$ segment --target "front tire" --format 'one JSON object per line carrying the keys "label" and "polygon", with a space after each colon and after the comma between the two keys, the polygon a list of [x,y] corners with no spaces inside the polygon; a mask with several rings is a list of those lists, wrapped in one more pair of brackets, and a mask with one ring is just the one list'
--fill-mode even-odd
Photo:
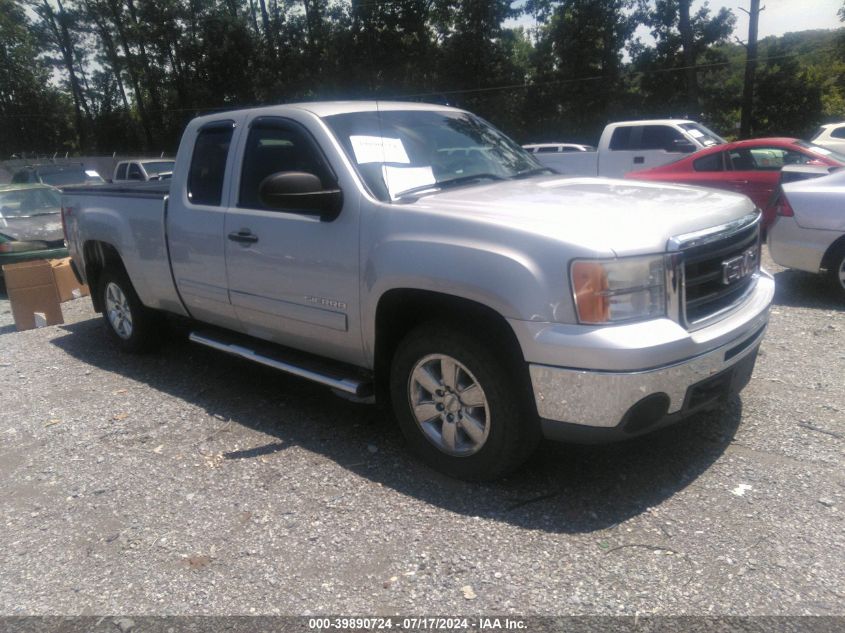
{"label": "front tire", "polygon": [[160,318],[155,312],[143,306],[125,272],[121,270],[105,270],[100,281],[100,289],[105,329],[111,338],[121,350],[131,353],[139,353],[148,351],[156,347],[160,341]]}
{"label": "front tire", "polygon": [[539,438],[538,424],[525,405],[524,384],[516,368],[502,355],[494,352],[469,333],[446,324],[423,324],[411,332],[400,343],[393,358],[390,381],[391,401],[401,430],[413,452],[434,469],[456,478],[476,481],[497,479],[519,467],[534,449]]}

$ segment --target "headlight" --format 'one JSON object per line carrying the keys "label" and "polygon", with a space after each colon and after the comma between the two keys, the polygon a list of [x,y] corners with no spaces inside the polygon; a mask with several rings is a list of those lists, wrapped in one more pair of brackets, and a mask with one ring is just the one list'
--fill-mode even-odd
{"label": "headlight", "polygon": [[666,315],[665,276],[664,256],[647,256],[605,260],[575,260],[571,265],[570,276],[579,322],[586,324],[600,324],[660,317]]}
{"label": "headlight", "polygon": [[42,250],[46,250],[48,247],[48,243],[41,241],[0,241],[0,253],[15,253]]}

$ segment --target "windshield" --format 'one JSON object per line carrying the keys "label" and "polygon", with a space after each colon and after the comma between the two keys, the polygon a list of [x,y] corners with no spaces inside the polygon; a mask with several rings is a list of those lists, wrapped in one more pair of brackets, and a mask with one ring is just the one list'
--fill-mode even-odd
{"label": "windshield", "polygon": [[683,123],[679,126],[703,146],[708,147],[719,144],[724,144],[726,141],[722,138],[707,128],[697,123]]}
{"label": "windshield", "polygon": [[66,170],[50,172],[46,173],[42,172],[39,174],[41,182],[54,186],[70,185],[75,184],[83,184],[94,181],[102,183],[102,179],[98,176],[93,176],[81,169],[77,170]]}
{"label": "windshield", "polygon": [[532,156],[509,138],[486,122],[468,113],[447,111],[368,111],[329,116],[325,119],[372,193],[382,201],[396,200],[411,193],[425,193],[452,186],[485,180],[499,180],[546,171]]}
{"label": "windshield", "polygon": [[826,148],[799,140],[795,142],[796,145],[805,149],[810,152],[828,159],[833,160],[842,164],[845,165],[845,154],[840,153]]}
{"label": "windshield", "polygon": [[0,192],[0,214],[3,218],[26,217],[35,215],[60,213],[60,195],[56,190],[44,188],[35,188]]}
{"label": "windshield", "polygon": [[174,161],[157,161],[153,162],[144,162],[143,165],[144,169],[150,177],[156,176],[164,172],[172,172],[174,165]]}

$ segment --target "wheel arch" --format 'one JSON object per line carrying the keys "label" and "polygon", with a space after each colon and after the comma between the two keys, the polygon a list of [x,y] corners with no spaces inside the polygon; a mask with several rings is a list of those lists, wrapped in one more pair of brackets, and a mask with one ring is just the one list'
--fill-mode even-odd
{"label": "wheel arch", "polygon": [[824,269],[829,270],[835,263],[834,258],[837,253],[845,249],[845,234],[843,234],[829,246],[822,258],[820,267]]}
{"label": "wheel arch", "polygon": [[385,402],[389,398],[389,378],[391,363],[398,344],[406,334],[423,323],[434,321],[445,322],[474,336],[484,336],[496,341],[499,346],[498,350],[521,379],[529,380],[527,369],[524,365],[524,357],[516,335],[509,323],[498,311],[482,303],[447,293],[413,288],[393,288],[383,293],[378,300],[375,313],[375,331],[373,365],[377,398]]}
{"label": "wheel arch", "polygon": [[121,256],[116,247],[110,243],[98,240],[89,240],[84,243],[82,251],[83,257],[83,270],[86,282],[90,287],[92,302],[97,312],[103,312],[102,297],[99,291],[100,280],[104,271],[108,268],[115,267],[126,273],[126,269]]}

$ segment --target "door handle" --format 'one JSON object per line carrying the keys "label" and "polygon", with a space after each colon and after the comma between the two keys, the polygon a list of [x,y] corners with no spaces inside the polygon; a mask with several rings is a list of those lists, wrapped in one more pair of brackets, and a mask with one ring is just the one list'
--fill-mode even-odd
{"label": "door handle", "polygon": [[245,244],[254,243],[258,242],[259,237],[251,233],[250,229],[241,229],[240,231],[234,232],[228,234],[228,238],[229,240]]}
{"label": "door handle", "polygon": [[731,180],[730,182],[733,184],[739,184],[741,185],[748,184],[748,180],[744,180],[740,179],[741,180]]}
{"label": "door handle", "polygon": [[636,164],[643,164],[644,162],[644,157],[642,156],[635,156],[633,159],[633,163]]}

